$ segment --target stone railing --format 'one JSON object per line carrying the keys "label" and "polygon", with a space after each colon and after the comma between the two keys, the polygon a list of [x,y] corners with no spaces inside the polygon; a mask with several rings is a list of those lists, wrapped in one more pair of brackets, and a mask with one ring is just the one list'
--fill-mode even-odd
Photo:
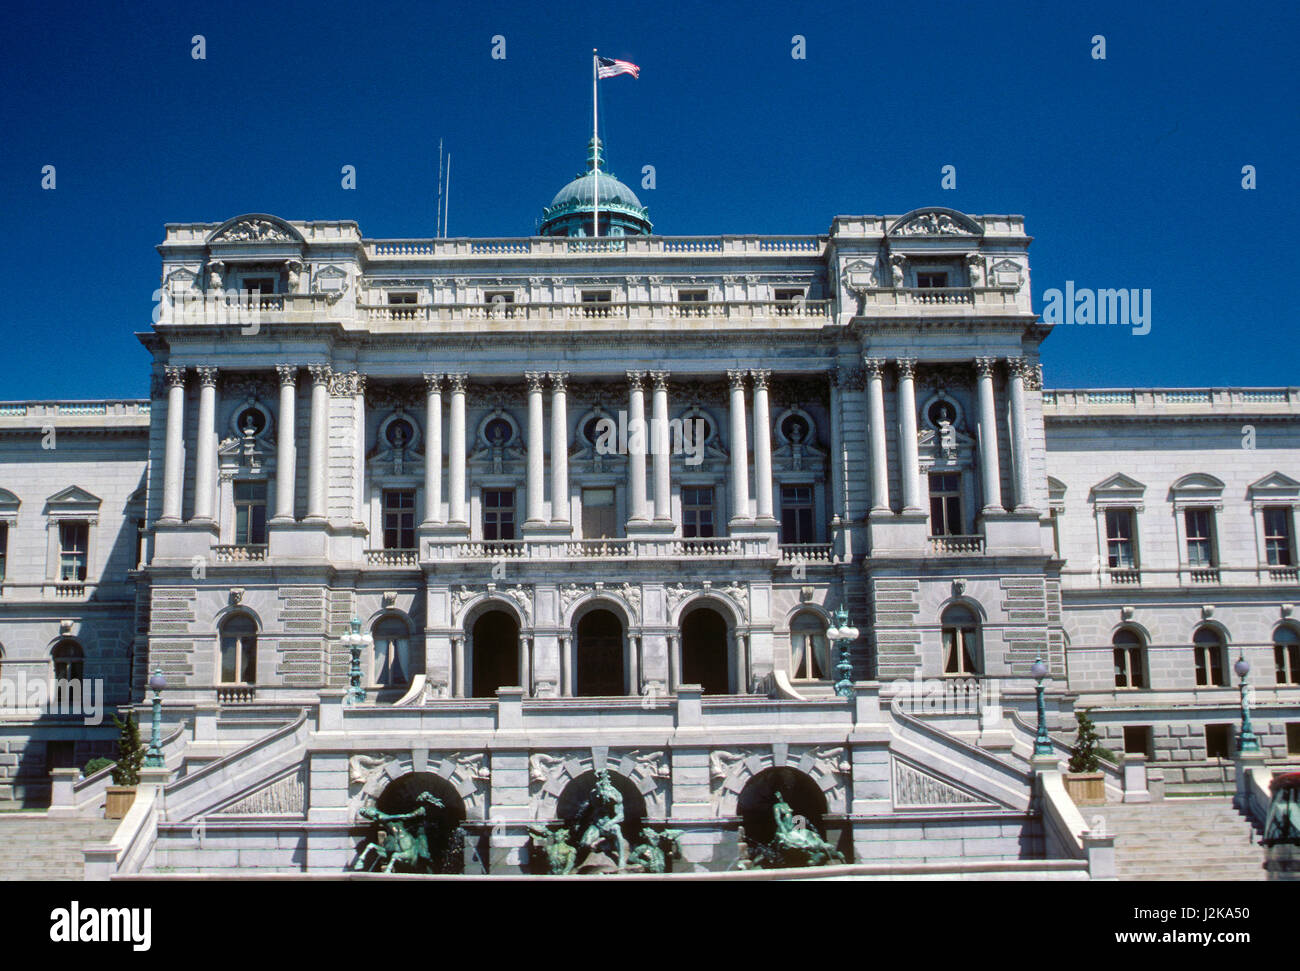
{"label": "stone railing", "polygon": [[1200,414],[1300,414],[1300,388],[1284,388],[1082,389],[1049,389],[1041,392],[1045,417],[1067,419],[1074,417],[1101,416],[1111,417],[1164,416],[1174,417]]}
{"label": "stone railing", "polygon": [[611,301],[505,303],[455,302],[417,305],[361,302],[356,311],[362,320],[382,322],[492,320],[537,322],[579,320],[674,320],[697,319],[742,321],[780,319],[828,320],[834,308],[830,300],[756,301]]}
{"label": "stone railing", "polygon": [[566,237],[523,237],[476,239],[414,239],[362,240],[366,259],[375,261],[408,260],[414,257],[445,258],[449,257],[495,259],[507,256],[564,258],[571,253],[625,255],[681,254],[691,256],[731,256],[743,254],[821,256],[829,238],[824,236],[739,236],[726,235],[711,237],[685,237],[639,236],[578,239]]}
{"label": "stone railing", "polygon": [[1015,308],[1019,291],[1018,287],[944,287],[940,288],[894,287],[868,288],[862,291],[864,309],[903,307],[939,307],[943,308],[978,307],[998,307]]}
{"label": "stone railing", "polygon": [[980,554],[984,552],[984,537],[980,535],[931,535],[929,539],[929,551],[933,554]]}
{"label": "stone railing", "polygon": [[231,544],[229,545],[216,545],[211,548],[213,560],[220,563],[239,562],[258,562],[265,561],[268,556],[268,544]]}
{"label": "stone railing", "polygon": [[834,560],[832,544],[827,543],[823,544],[810,543],[808,544],[781,544],[779,548],[778,561],[780,565],[809,564],[831,564]]}
{"label": "stone railing", "polygon": [[[43,400],[0,402],[0,426],[4,419],[24,418],[29,419],[47,419],[70,418],[78,419],[99,417],[116,419],[134,417],[147,417],[150,412],[150,401],[138,399],[112,399],[108,400],[78,401]],[[26,426],[37,422],[24,422]]]}
{"label": "stone railing", "polygon": [[367,565],[378,566],[416,567],[418,563],[418,549],[372,549],[363,551]]}
{"label": "stone railing", "polygon": [[217,701],[221,704],[245,704],[254,702],[256,698],[256,687],[252,685],[218,685],[216,689]]}
{"label": "stone railing", "polygon": [[1110,583],[1114,585],[1132,586],[1140,585],[1142,578],[1142,570],[1135,568],[1117,568],[1109,568],[1106,572]]}
{"label": "stone railing", "polygon": [[[724,537],[696,538],[665,537],[562,540],[475,541],[430,542],[423,550],[423,558],[429,560],[493,560],[506,559],[553,560],[596,559],[707,559],[775,556],[765,540]],[[819,550],[830,550],[819,546]]]}
{"label": "stone railing", "polygon": [[1193,584],[1201,585],[1206,584],[1216,584],[1220,583],[1220,572],[1218,568],[1193,568],[1188,571],[1189,580]]}
{"label": "stone railing", "polygon": [[634,555],[634,549],[633,542],[628,539],[615,539],[601,538],[570,541],[565,544],[565,548],[568,555],[579,558],[602,558],[615,557],[622,558]]}

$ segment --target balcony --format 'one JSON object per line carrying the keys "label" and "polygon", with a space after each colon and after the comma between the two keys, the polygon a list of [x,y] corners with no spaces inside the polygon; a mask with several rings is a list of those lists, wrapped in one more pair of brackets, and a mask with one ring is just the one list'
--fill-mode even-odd
{"label": "balcony", "polygon": [[931,535],[929,539],[928,547],[931,554],[940,555],[974,555],[983,554],[985,549],[983,535]]}
{"label": "balcony", "polygon": [[214,561],[220,563],[262,562],[267,560],[268,552],[268,544],[233,544],[229,545],[217,545],[212,547],[212,556]]}
{"label": "balcony", "polygon": [[364,551],[366,564],[370,566],[405,567],[418,567],[418,549],[411,549],[372,549]]}
{"label": "balcony", "polygon": [[651,236],[589,238],[547,237],[464,239],[415,239],[363,240],[364,255],[370,261],[408,261],[412,258],[479,258],[488,261],[505,256],[562,259],[573,253],[619,256],[658,255],[663,254],[674,255],[731,257],[736,255],[797,256],[820,257],[829,238],[824,236],[725,236],[710,237],[675,237]]}
{"label": "balcony", "polygon": [[1141,571],[1136,568],[1124,568],[1116,567],[1107,569],[1108,580],[1112,585],[1133,586],[1141,585]]}
{"label": "balcony", "polygon": [[760,301],[611,301],[502,303],[458,302],[413,305],[369,302],[363,300],[357,307],[357,318],[377,324],[422,322],[427,324],[479,321],[524,327],[551,322],[598,320],[618,323],[625,327],[645,327],[657,323],[667,328],[674,321],[702,320],[740,325],[755,321],[829,322],[834,311],[830,300]]}
{"label": "balcony", "polygon": [[256,687],[252,685],[218,685],[216,689],[216,696],[219,703],[224,705],[231,704],[246,704],[254,702],[256,698]]}
{"label": "balcony", "polygon": [[1268,568],[1268,578],[1271,582],[1284,583],[1293,583],[1300,580],[1300,568],[1289,566],[1277,566]]}
{"label": "balcony", "polygon": [[1018,310],[1019,287],[884,287],[873,287],[859,291],[862,296],[864,313],[900,308],[921,308],[946,311],[965,308],[986,309],[1004,313]]}
{"label": "balcony", "polygon": [[765,539],[721,537],[695,538],[656,537],[652,538],[610,538],[567,540],[457,541],[448,542],[432,541],[423,551],[425,560],[495,561],[504,559],[538,561],[617,560],[682,560],[768,559],[774,563],[778,554]]}
{"label": "balcony", "polygon": [[805,564],[831,565],[834,561],[834,556],[832,544],[780,544],[779,549],[778,563],[782,566],[789,566]]}
{"label": "balcony", "polygon": [[1220,571],[1217,567],[1210,567],[1208,568],[1193,568],[1188,571],[1190,582],[1195,585],[1218,584],[1221,582]]}

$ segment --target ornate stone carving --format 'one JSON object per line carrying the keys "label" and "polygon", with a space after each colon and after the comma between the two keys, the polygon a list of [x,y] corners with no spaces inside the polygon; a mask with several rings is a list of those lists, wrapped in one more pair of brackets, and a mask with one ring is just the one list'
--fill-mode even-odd
{"label": "ornate stone carving", "polygon": [[984,280],[985,262],[983,257],[978,253],[969,253],[966,258],[969,275],[970,286],[975,287],[984,287]]}
{"label": "ornate stone carving", "polygon": [[468,379],[468,374],[463,372],[453,372],[446,375],[448,381],[449,391],[453,393],[465,393],[467,389]]}
{"label": "ornate stone carving", "polygon": [[737,603],[741,608],[744,614],[748,617],[749,611],[749,591],[747,586],[733,582],[719,588],[719,590]]}
{"label": "ornate stone carving", "polygon": [[611,757],[611,762],[617,761],[621,764],[624,759],[631,759],[642,777],[658,779],[669,779],[672,775],[663,750],[658,750],[644,753],[638,750],[631,750],[620,758]]}
{"label": "ornate stone carving", "polygon": [[300,816],[305,814],[305,799],[306,791],[304,773],[300,770],[246,796],[220,811],[220,815],[289,815]]}
{"label": "ornate stone carving", "polygon": [[669,376],[669,372],[661,370],[649,371],[649,377],[654,390],[667,390]]}
{"label": "ornate stone carving", "polygon": [[641,371],[626,371],[626,376],[631,390],[634,391],[642,390],[645,372]]}
{"label": "ornate stone carving", "polygon": [[251,218],[237,221],[213,238],[212,242],[253,242],[284,241],[297,242],[296,238],[280,226],[270,220]]}
{"label": "ornate stone carving", "polygon": [[632,609],[635,614],[639,617],[641,610],[641,593],[639,588],[627,582],[625,582],[613,589]]}
{"label": "ornate stone carving", "polygon": [[491,775],[490,768],[486,761],[483,753],[479,752],[461,753],[456,751],[445,758],[457,766],[456,772],[465,778],[470,779],[489,780]]}
{"label": "ornate stone carving", "polygon": [[333,396],[353,396],[365,393],[366,376],[355,370],[347,372],[332,372],[329,381],[329,393]]}
{"label": "ornate stone carving", "polygon": [[560,775],[567,760],[561,756],[552,756],[540,753],[530,755],[529,762],[530,780],[535,783],[546,784]]}
{"label": "ornate stone carving", "polygon": [[692,588],[688,587],[684,584],[679,582],[666,585],[664,589],[668,605],[670,611],[675,610],[680,603],[696,591]]}
{"label": "ornate stone carving", "polygon": [[297,365],[283,364],[278,364],[276,368],[279,383],[282,387],[296,384],[298,369]]}
{"label": "ornate stone carving", "polygon": [[975,370],[980,377],[991,376],[998,359],[991,357],[979,357],[974,360]]}
{"label": "ornate stone carving", "polygon": [[900,380],[910,378],[914,378],[917,361],[915,358],[899,358],[895,362]]}
{"label": "ornate stone carving", "polygon": [[504,589],[501,592],[515,602],[519,607],[524,616],[526,624],[531,624],[533,612],[533,596],[531,588],[526,588],[521,584],[517,584],[513,587]]}
{"label": "ornate stone carving", "polygon": [[184,367],[169,365],[164,365],[165,381],[168,388],[179,386],[184,386],[186,369]]}
{"label": "ornate stone carving", "polygon": [[903,288],[905,277],[905,255],[898,253],[892,253],[889,258],[892,283],[894,288]]}
{"label": "ornate stone carving", "polygon": [[938,806],[972,804],[979,804],[981,800],[949,783],[928,774],[898,759],[893,759],[892,763],[894,805],[899,806]]}
{"label": "ornate stone carving", "polygon": [[887,363],[886,359],[864,356],[863,361],[866,374],[868,378],[883,378],[883,374]]}
{"label": "ornate stone carving", "polygon": [[329,385],[332,372],[331,367],[327,364],[312,364],[307,366],[313,385]]}
{"label": "ornate stone carving", "polygon": [[745,386],[745,381],[748,371],[741,369],[728,369],[727,376],[728,385],[730,390],[744,390]]}
{"label": "ornate stone carving", "polygon": [[709,755],[710,778],[716,780],[725,778],[737,764],[750,757],[752,753],[746,750],[736,752],[725,750],[712,750]]}
{"label": "ornate stone carving", "polygon": [[566,613],[578,599],[588,592],[592,588],[580,586],[576,583],[571,582],[560,587],[559,592],[562,613]]}
{"label": "ornate stone carving", "polygon": [[480,593],[464,585],[460,585],[452,588],[451,593],[451,610],[452,622],[456,621],[467,603],[474,599]]}
{"label": "ornate stone carving", "polygon": [[944,212],[930,211],[919,213],[892,231],[892,235],[904,236],[923,235],[980,235],[980,230],[967,222]]}
{"label": "ornate stone carving", "polygon": [[349,784],[366,786],[370,780],[382,770],[389,760],[386,756],[379,754],[372,755],[362,754],[354,754],[349,759]]}
{"label": "ornate stone carving", "polygon": [[546,376],[545,372],[527,371],[524,374],[527,389],[529,393],[543,391]]}
{"label": "ornate stone carving", "polygon": [[569,377],[569,372],[555,371],[557,372],[546,372],[551,385],[552,391],[558,393],[567,393],[567,385]]}
{"label": "ornate stone carving", "polygon": [[766,369],[751,369],[749,373],[753,381],[753,385],[755,389],[767,389],[771,375],[771,371]]}

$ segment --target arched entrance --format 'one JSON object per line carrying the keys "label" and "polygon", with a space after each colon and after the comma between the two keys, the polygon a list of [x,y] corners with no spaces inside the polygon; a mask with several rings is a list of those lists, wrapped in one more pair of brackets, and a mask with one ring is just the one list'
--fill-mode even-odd
{"label": "arched entrance", "polygon": [[689,612],[682,621],[682,666],[681,681],[685,684],[701,684],[704,694],[726,694],[731,692],[731,686],[727,623],[721,614],[709,607],[700,607]]}
{"label": "arched entrance", "polygon": [[494,698],[498,687],[517,685],[519,681],[519,626],[514,617],[504,610],[490,610],[479,617],[472,627],[470,636],[471,696],[483,698]]}
{"label": "arched entrance", "polygon": [[587,613],[578,621],[576,633],[576,659],[574,693],[579,696],[603,696],[624,694],[626,690],[624,633],[622,623],[616,614],[607,609],[596,609]]}
{"label": "arched entrance", "polygon": [[[574,778],[562,791],[556,805],[556,818],[568,827],[580,829],[588,823],[582,816],[597,779],[597,772],[590,770]],[[639,843],[643,823],[647,815],[647,808],[644,796],[630,779],[610,769],[608,777],[622,798],[623,820],[620,827],[625,838],[633,845]]]}
{"label": "arched entrance", "polygon": [[778,791],[797,817],[802,816],[812,828],[825,837],[823,818],[828,809],[825,797],[818,785],[809,775],[791,767],[785,766],[765,769],[752,778],[741,791],[737,803],[737,812],[741,817],[747,841],[767,844],[775,834],[775,822],[772,809]]}
{"label": "arched entrance", "polygon": [[[461,827],[466,817],[464,802],[453,784],[435,773],[410,772],[392,781],[377,798],[374,808],[380,816],[371,843],[382,846],[382,852],[367,851],[364,844],[358,848],[361,862],[369,869],[386,869],[390,858],[383,852],[392,853],[407,842],[417,847],[412,857],[400,857],[392,869],[405,872],[462,873],[464,868],[465,834]],[[415,818],[400,818],[422,808],[423,814]],[[402,829],[409,838],[393,839],[392,834],[401,835]],[[438,802],[427,800],[430,795]]]}

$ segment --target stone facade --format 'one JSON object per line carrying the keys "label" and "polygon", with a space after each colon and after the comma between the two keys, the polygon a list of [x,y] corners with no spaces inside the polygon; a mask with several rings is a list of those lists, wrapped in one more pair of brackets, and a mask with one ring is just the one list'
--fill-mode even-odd
{"label": "stone facade", "polygon": [[[898,216],[837,217],[825,236],[368,240],[352,222],[289,222],[263,215],[166,227],[158,321],[141,339],[155,361],[148,402],[0,404],[0,517],[9,525],[0,618],[0,665],[52,671],[54,646],[75,643],[114,704],[145,703],[145,672],[163,670],[170,769],[153,867],[341,869],[367,828],[357,813],[404,776],[427,778],[465,813],[469,867],[513,871],[526,864],[527,823],[551,819],[588,774],[609,767],[644,818],[681,828],[687,866],[735,866],[754,794],[775,781],[797,788],[797,809],[860,862],[1041,858],[1044,838],[1031,796],[1035,658],[1049,663],[1048,721],[1065,751],[1077,706],[1092,709],[1104,738],[1122,750],[1125,726],[1150,728],[1150,753],[1170,786],[1223,787],[1222,764],[1208,756],[1205,726],[1236,722],[1238,654],[1254,665],[1256,731],[1274,762],[1290,759],[1286,725],[1300,722],[1300,687],[1276,680],[1273,643],[1296,598],[1293,523],[1288,564],[1269,564],[1263,510],[1295,509],[1300,391],[1043,391],[1039,347],[1051,330],[1032,313],[1024,220],[929,209]],[[112,739],[112,728],[0,711],[0,799],[39,801],[48,752],[75,761]],[[85,581],[60,581],[60,520],[90,524]],[[825,636],[841,605],[859,631],[848,652],[856,699],[835,694],[838,658]],[[1108,562],[1107,509],[1132,509],[1138,563]],[[1201,628],[1219,633],[1223,685],[1197,685],[1193,639]],[[1117,689],[1113,638],[1121,628],[1139,635],[1139,687]],[[1212,563],[1189,563],[1186,510],[1213,509]],[[364,703],[344,705],[352,618],[371,639],[360,658]],[[36,451],[45,414],[58,421],[56,460]],[[900,684],[939,701],[913,706]]]}

